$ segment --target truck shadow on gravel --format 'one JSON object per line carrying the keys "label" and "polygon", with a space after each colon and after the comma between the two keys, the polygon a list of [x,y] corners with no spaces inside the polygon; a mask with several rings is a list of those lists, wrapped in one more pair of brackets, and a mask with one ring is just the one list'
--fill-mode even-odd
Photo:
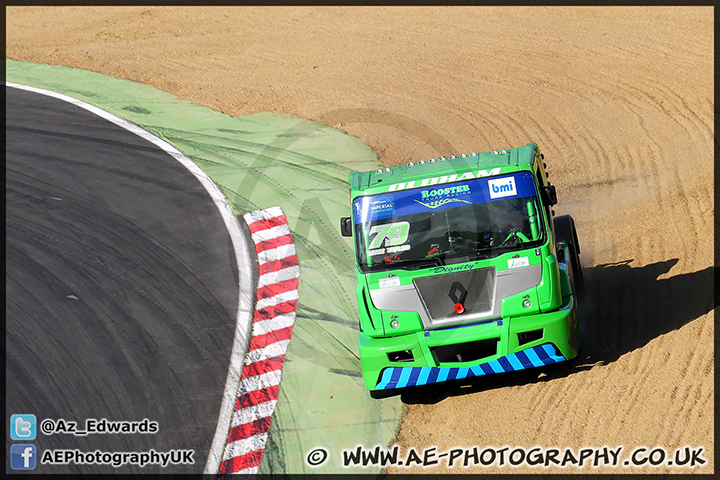
{"label": "truck shadow on gravel", "polygon": [[[669,273],[678,262],[677,258],[640,267],[632,267],[632,260],[595,266],[583,270],[586,283],[586,293],[579,305],[582,339],[580,355],[571,361],[545,367],[440,384],[406,389],[401,394],[401,401],[408,404],[435,404],[448,397],[512,386],[543,382],[614,362],[623,355],[645,345],[655,338],[678,329],[704,315],[719,305],[714,292],[714,267],[686,274],[680,274],[661,279],[657,277]],[[714,338],[708,337],[707,342],[713,342]]]}
{"label": "truck shadow on gravel", "polygon": [[[586,370],[599,363],[606,364],[616,361],[620,356],[643,346],[655,338],[678,329],[704,315],[718,306],[714,291],[714,267],[690,273],[676,275],[658,279],[662,275],[669,273],[679,259],[674,259],[639,267],[631,267],[632,260],[610,264],[600,265],[584,270],[587,286],[587,294],[580,306],[582,337],[582,349],[573,371]],[[711,343],[714,338],[706,338]]]}

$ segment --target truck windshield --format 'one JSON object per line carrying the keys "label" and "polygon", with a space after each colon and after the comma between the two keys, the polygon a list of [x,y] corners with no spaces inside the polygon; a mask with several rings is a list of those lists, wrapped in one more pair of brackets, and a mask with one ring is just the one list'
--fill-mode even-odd
{"label": "truck windshield", "polygon": [[358,264],[364,272],[396,268],[414,269],[487,258],[515,249],[537,247],[544,243],[545,233],[536,189],[531,172],[519,172],[513,174],[397,191],[356,198],[353,203],[356,249]]}

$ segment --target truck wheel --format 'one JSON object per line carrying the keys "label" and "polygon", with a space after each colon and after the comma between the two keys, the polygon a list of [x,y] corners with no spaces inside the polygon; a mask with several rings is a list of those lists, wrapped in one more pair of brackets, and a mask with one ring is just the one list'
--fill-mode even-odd
{"label": "truck wheel", "polygon": [[568,245],[569,249],[570,258],[568,259],[572,270],[571,275],[571,284],[574,292],[579,300],[584,296],[585,285],[582,268],[579,257],[580,249],[576,231],[574,221],[570,215],[563,215],[555,217],[554,221],[556,230],[556,239],[558,242],[563,241]]}

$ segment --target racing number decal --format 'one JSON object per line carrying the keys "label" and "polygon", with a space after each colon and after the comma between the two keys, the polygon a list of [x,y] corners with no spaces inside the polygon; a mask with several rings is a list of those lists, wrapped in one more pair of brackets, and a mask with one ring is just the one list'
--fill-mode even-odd
{"label": "racing number decal", "polygon": [[375,233],[375,236],[368,247],[369,250],[373,250],[381,248],[384,240],[387,247],[400,245],[408,241],[410,223],[406,221],[388,224],[373,226],[368,234],[371,236]]}

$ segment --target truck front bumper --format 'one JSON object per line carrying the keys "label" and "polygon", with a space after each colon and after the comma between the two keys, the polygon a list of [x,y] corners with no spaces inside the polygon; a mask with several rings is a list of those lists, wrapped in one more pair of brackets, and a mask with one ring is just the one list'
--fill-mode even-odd
{"label": "truck front bumper", "polygon": [[[360,333],[359,343],[362,368],[365,385],[369,390],[387,390],[469,378],[496,373],[502,373],[553,364],[574,358],[579,350],[579,329],[574,303],[571,296],[569,300],[561,309],[552,312],[488,322],[482,324],[449,329],[429,331],[384,338],[369,338]],[[495,354],[469,362],[440,362],[435,352],[449,345],[468,345],[488,339],[497,339],[497,346]],[[391,357],[399,351],[412,353],[412,360],[391,361]]]}
{"label": "truck front bumper", "polygon": [[564,356],[556,354],[554,344],[547,343],[542,345],[529,348],[518,352],[503,356],[491,361],[470,367],[387,367],[382,370],[382,374],[375,388],[377,390],[391,389],[430,384],[439,382],[469,378],[490,374],[508,372],[557,363],[566,360]]}

